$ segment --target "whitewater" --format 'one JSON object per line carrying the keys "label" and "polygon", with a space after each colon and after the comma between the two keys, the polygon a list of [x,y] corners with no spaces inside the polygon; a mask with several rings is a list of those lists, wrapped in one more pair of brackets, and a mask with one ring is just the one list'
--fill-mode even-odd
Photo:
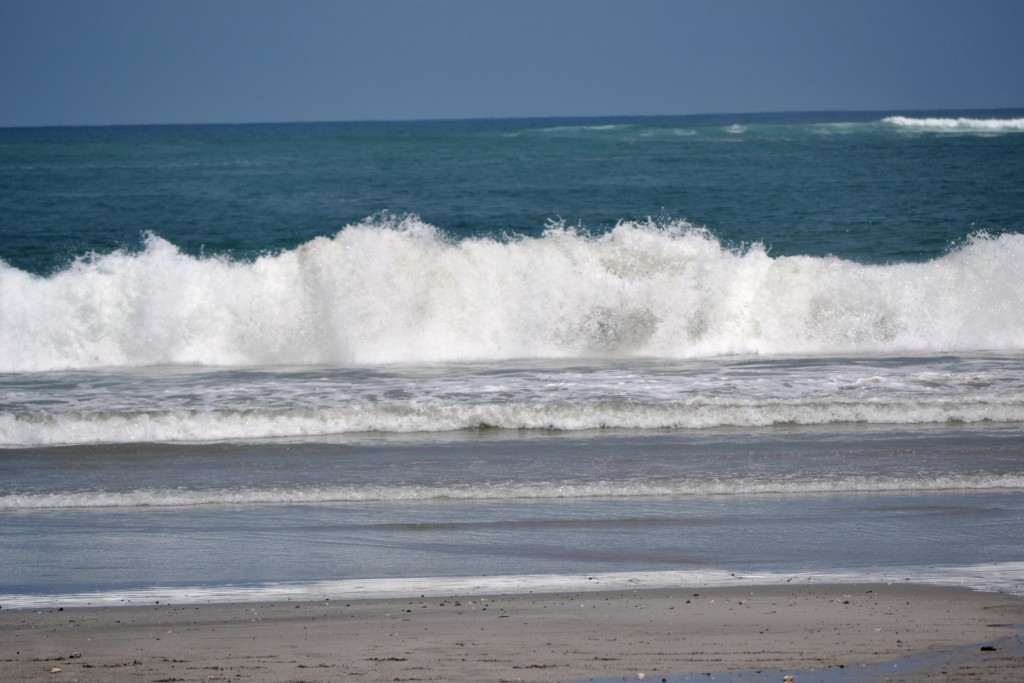
{"label": "whitewater", "polygon": [[456,240],[414,217],[364,222],[289,250],[248,261],[187,255],[162,238],[151,234],[140,252],[119,251],[82,257],[64,271],[43,277],[0,264],[0,372],[32,372],[126,366],[228,366],[361,365],[600,357],[701,358],[736,355],[887,353],[891,354],[1024,350],[1024,235],[974,235],[944,256],[925,263],[860,264],[835,257],[772,256],[763,244],[727,247],[707,231],[679,222],[664,225],[624,222],[605,234],[596,235],[553,225],[539,237],[487,237]]}

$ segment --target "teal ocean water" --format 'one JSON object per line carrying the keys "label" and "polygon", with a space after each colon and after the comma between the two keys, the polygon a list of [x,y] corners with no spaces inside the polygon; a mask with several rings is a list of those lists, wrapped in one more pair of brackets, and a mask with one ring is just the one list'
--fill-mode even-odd
{"label": "teal ocean water", "polygon": [[942,256],[973,234],[1015,232],[1022,227],[1021,111],[951,112],[906,117],[873,113],[746,115],[670,118],[394,123],[338,123],[277,125],[18,129],[0,130],[0,226],[4,262],[29,273],[51,274],[92,253],[138,252],[151,232],[188,254],[246,259],[292,250],[318,237],[332,237],[346,227],[416,216],[452,239],[517,235],[539,237],[554,224],[600,234],[623,222],[685,223],[707,228],[728,248],[762,243],[775,256],[835,256],[863,263],[919,262]]}
{"label": "teal ocean water", "polygon": [[676,582],[900,577],[1022,592],[1024,451],[1024,111],[777,114],[641,118],[24,129],[0,131],[0,605],[166,598],[203,600],[252,595],[439,589],[474,582],[521,589],[633,580]]}

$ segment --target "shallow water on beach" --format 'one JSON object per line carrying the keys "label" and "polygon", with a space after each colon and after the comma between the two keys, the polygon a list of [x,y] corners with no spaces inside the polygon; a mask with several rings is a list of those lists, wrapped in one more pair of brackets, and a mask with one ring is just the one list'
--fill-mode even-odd
{"label": "shallow water on beach", "polygon": [[[4,595],[25,595],[137,592],[140,597],[169,589],[229,589],[268,590],[336,581],[525,575],[678,571],[773,575],[780,581],[811,574],[923,572],[923,568],[944,568],[955,582],[959,566],[968,586],[976,566],[1019,563],[1024,510],[1019,467],[1022,430],[1016,425],[927,429],[786,427],[756,432],[725,429],[708,433],[611,431],[579,434],[417,435],[398,438],[364,435],[331,443],[250,443],[129,447],[90,446],[6,452],[1,470],[10,488],[0,541],[5,550]],[[1021,591],[1020,577],[985,587]]]}

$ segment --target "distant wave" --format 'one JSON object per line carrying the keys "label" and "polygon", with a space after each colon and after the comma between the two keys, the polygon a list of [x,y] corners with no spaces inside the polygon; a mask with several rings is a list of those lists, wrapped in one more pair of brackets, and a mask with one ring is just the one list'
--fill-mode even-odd
{"label": "distant wave", "polygon": [[899,116],[883,118],[884,123],[907,129],[939,131],[944,132],[986,132],[991,133],[1014,132],[1024,132],[1024,118],[1008,119],[941,118],[918,118]]}
{"label": "distant wave", "polygon": [[489,482],[485,484],[458,484],[427,486],[342,486],[251,489],[247,488],[191,490],[181,488],[117,492],[95,491],[49,493],[16,493],[0,495],[0,509],[16,510],[54,508],[140,507],[187,507],[201,505],[238,505],[292,503],[454,501],[532,499],[574,499],[581,498],[750,495],[965,490],[1024,489],[1024,474],[909,475],[839,476],[829,478],[781,479],[770,480],[753,478],[709,479],[692,478],[677,481],[521,482]]}
{"label": "distant wave", "polygon": [[589,235],[555,225],[538,238],[453,240],[415,217],[367,221],[276,255],[266,255],[251,262],[186,255],[159,236],[149,236],[142,252],[121,251],[82,258],[64,271],[48,277],[35,276],[0,262],[0,371],[16,372],[125,366],[194,365],[213,366],[332,365],[622,356],[692,358],[739,354],[816,354],[929,352],[1024,349],[1024,235],[978,236],[934,262],[868,266],[833,258],[770,256],[760,244],[741,250],[726,248],[707,232],[681,222],[668,225],[624,223],[604,235]]}

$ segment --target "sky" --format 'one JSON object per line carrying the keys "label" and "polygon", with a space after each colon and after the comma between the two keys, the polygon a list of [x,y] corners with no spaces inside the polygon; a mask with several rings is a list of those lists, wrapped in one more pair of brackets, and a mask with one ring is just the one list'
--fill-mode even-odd
{"label": "sky", "polygon": [[1024,107],[1024,0],[0,0],[0,126],[21,126],[491,118],[558,116],[666,115],[787,111],[920,110]]}

